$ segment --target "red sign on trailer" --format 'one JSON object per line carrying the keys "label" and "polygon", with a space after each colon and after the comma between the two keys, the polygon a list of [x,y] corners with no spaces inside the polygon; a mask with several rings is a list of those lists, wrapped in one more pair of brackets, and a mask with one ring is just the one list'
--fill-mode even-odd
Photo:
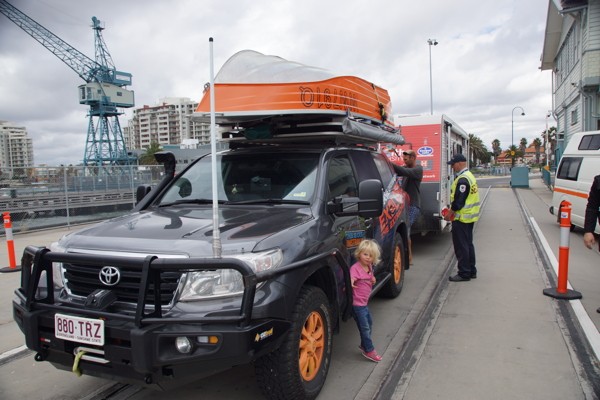
{"label": "red sign on trailer", "polygon": [[404,165],[401,155],[403,150],[412,149],[417,153],[417,161],[423,168],[423,179],[421,185],[421,216],[412,228],[411,233],[424,233],[432,231],[442,231],[447,227],[447,222],[440,218],[440,211],[450,203],[450,188],[453,179],[452,170],[446,163],[454,154],[461,153],[467,156],[469,147],[468,134],[446,115],[429,115],[403,118],[399,120],[401,132],[405,140],[405,145],[384,145],[383,150],[391,161],[399,165]]}

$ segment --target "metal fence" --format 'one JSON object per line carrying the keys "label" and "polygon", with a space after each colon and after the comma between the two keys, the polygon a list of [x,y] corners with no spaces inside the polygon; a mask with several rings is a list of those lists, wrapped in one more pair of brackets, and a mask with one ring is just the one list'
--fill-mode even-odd
{"label": "metal fence", "polygon": [[[163,165],[158,166],[130,166],[96,167],[72,166],[20,168],[3,168],[0,172],[0,212],[10,212],[14,232],[48,228],[102,220],[116,216],[131,210],[135,203],[136,188],[142,184],[156,185],[164,175]],[[4,235],[4,227],[2,226],[0,233]]]}

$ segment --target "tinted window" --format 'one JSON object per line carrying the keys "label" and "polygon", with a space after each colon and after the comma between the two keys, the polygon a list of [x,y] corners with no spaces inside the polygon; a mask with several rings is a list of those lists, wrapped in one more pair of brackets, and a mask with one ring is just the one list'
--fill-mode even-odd
{"label": "tinted window", "polygon": [[377,154],[374,153],[373,155],[376,166],[381,176],[382,182],[385,188],[393,177],[393,173],[390,165],[386,158],[381,154],[377,153]]}
{"label": "tinted window", "polygon": [[563,157],[560,164],[557,174],[557,178],[560,179],[573,180],[577,180],[581,163],[583,159],[582,157]]}
{"label": "tinted window", "polygon": [[600,134],[596,134],[592,135],[584,135],[581,140],[578,149],[581,150],[599,150],[600,148]]}
{"label": "tinted window", "polygon": [[[226,154],[222,156],[217,156],[217,185],[218,199],[230,202],[260,199],[277,199],[307,201],[313,196],[316,180],[318,161],[318,154],[274,153],[257,153],[252,155],[246,154]],[[165,203],[182,200],[201,200],[212,199],[212,177],[211,157],[207,156],[197,162],[172,184],[160,202]]]}
{"label": "tinted window", "polygon": [[329,198],[330,200],[336,197],[341,196],[356,197],[358,192],[358,187],[351,165],[350,161],[346,156],[334,157],[330,162],[327,175],[329,190]]}

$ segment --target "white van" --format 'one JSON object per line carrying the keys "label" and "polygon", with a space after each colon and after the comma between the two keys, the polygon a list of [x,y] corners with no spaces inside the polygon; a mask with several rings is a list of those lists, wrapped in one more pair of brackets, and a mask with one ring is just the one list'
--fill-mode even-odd
{"label": "white van", "polygon": [[[558,218],[560,214],[560,205],[562,201],[567,200],[572,204],[571,218],[572,230],[575,226],[583,228],[585,215],[585,210],[589,193],[594,177],[600,174],[600,131],[588,131],[574,134],[569,141],[564,152],[557,170],[553,194],[552,206],[549,211]],[[595,232],[600,234],[600,227],[597,223]]]}

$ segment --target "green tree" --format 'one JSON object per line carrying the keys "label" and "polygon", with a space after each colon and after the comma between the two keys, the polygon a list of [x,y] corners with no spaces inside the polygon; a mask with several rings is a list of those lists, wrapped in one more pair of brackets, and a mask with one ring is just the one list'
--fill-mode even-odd
{"label": "green tree", "polygon": [[542,143],[543,142],[539,139],[541,138],[535,138],[532,143],[534,146],[535,150],[536,164],[539,164],[540,162],[540,151]]}
{"label": "green tree", "polygon": [[527,146],[528,142],[526,138],[521,138],[520,141],[519,145],[519,149],[523,154],[524,156]]}
{"label": "green tree", "polygon": [[162,151],[162,149],[158,143],[153,141],[152,141],[149,146],[146,150],[144,154],[142,154],[139,158],[139,164],[142,165],[156,165],[157,163],[155,159],[154,154],[157,152]]}
{"label": "green tree", "polygon": [[502,150],[500,141],[498,139],[494,139],[492,142],[492,154],[495,160],[497,160],[498,156],[501,154]]}
{"label": "green tree", "polygon": [[489,157],[488,153],[489,153],[488,149],[480,138],[473,134],[469,134],[469,141],[470,153],[469,155],[472,165],[476,165],[479,163],[476,161],[484,161]]}
{"label": "green tree", "polygon": [[513,168],[515,164],[515,160],[524,156],[524,152],[520,148],[515,145],[511,145],[508,149],[507,151],[508,157],[510,157],[511,161],[511,165]]}

